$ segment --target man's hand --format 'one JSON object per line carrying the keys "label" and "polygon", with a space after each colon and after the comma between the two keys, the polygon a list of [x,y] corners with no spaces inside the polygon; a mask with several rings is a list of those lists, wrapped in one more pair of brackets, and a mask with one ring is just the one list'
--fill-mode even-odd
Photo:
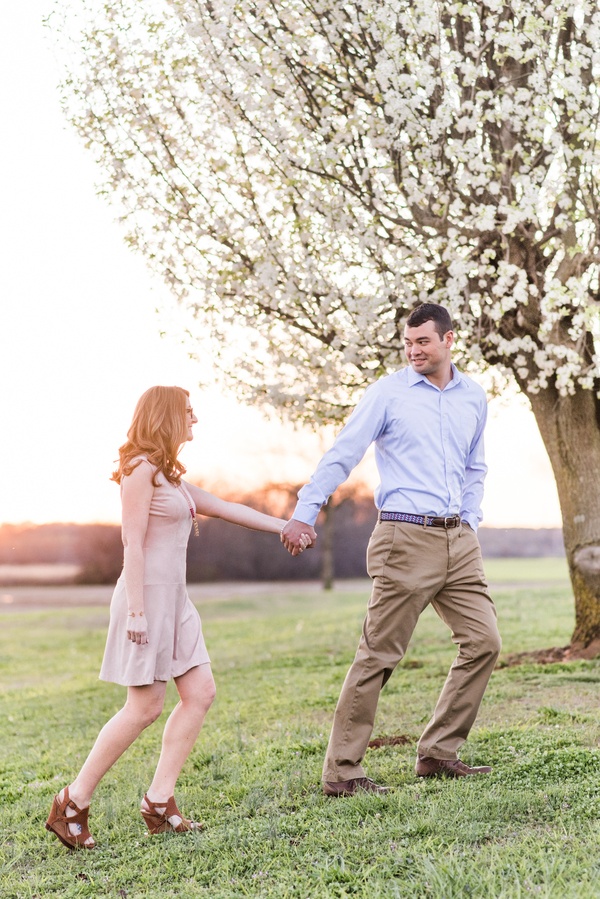
{"label": "man's hand", "polygon": [[294,556],[298,555],[306,548],[312,548],[316,543],[317,535],[313,527],[305,523],[295,519],[290,519],[281,531],[281,541],[286,549]]}

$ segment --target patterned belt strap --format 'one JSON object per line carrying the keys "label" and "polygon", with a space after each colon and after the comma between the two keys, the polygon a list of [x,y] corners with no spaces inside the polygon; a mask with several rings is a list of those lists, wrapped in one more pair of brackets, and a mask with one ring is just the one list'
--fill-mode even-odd
{"label": "patterned belt strap", "polygon": [[419,525],[423,527],[436,527],[445,529],[459,527],[461,523],[460,515],[456,515],[443,517],[420,515],[410,513],[392,512],[379,512],[379,520],[384,521],[399,521]]}

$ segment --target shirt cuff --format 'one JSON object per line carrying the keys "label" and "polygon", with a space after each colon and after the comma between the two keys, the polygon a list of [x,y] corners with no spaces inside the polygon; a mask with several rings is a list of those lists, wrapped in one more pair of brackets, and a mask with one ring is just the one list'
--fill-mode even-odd
{"label": "shirt cuff", "polygon": [[476,534],[478,529],[479,524],[479,520],[476,514],[471,513],[461,513],[461,520],[467,523]]}
{"label": "shirt cuff", "polygon": [[320,510],[320,507],[315,510],[314,506],[302,502],[298,502],[291,517],[296,520],[300,521],[313,527]]}

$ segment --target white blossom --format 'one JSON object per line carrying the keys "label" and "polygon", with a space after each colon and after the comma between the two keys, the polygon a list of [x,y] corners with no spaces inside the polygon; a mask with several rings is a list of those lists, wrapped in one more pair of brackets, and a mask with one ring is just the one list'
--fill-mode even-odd
{"label": "white blossom", "polygon": [[[600,162],[600,0],[472,0],[435,4],[428,0],[290,0],[276,5],[266,0],[144,0],[114,0],[109,4],[84,0],[63,9],[64,107],[105,172],[100,190],[120,207],[130,243],[150,260],[194,316],[198,338],[209,342],[219,366],[244,398],[277,404],[293,417],[343,416],[357,389],[402,362],[402,322],[414,304],[429,298],[446,304],[456,318],[459,354],[484,366],[488,360],[513,373],[529,391],[597,389],[599,325],[600,227],[596,187]],[[241,352],[230,334],[245,336]]]}

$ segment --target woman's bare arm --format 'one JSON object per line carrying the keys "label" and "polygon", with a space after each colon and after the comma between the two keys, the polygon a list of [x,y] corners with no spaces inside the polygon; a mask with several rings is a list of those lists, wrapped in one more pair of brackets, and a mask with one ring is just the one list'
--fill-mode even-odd
{"label": "woman's bare arm", "polygon": [[279,534],[286,523],[286,520],[262,513],[243,504],[224,500],[200,488],[185,482],[185,487],[189,492],[195,504],[197,514],[224,520],[247,528]]}
{"label": "woman's bare arm", "polygon": [[128,609],[128,637],[134,642],[147,643],[147,624],[145,614],[143,593],[144,571],[144,561],[143,546],[148,526],[150,506],[154,488],[152,482],[154,471],[149,463],[142,461],[122,482],[122,536],[124,548],[124,572]]}

